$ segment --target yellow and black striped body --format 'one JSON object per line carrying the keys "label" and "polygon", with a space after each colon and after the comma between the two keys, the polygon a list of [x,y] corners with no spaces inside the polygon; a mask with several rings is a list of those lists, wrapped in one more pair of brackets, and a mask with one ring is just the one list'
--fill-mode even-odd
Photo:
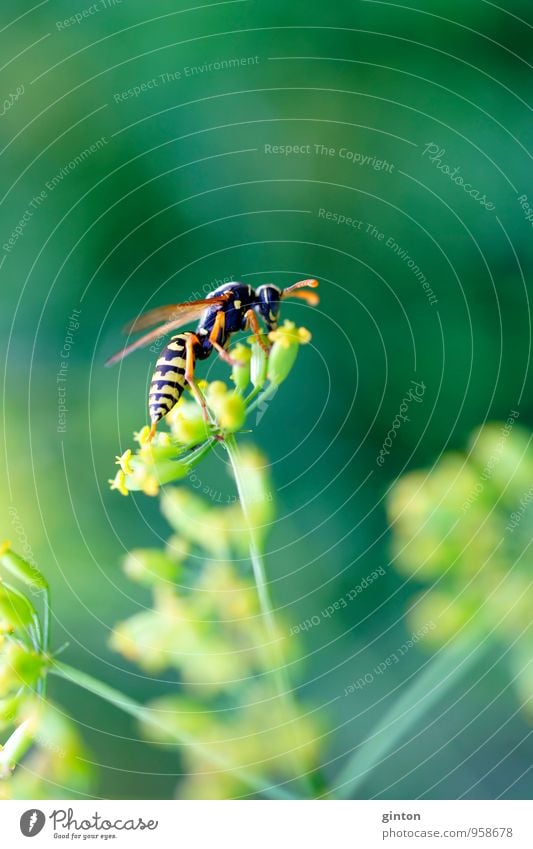
{"label": "yellow and black striped body", "polygon": [[181,333],[172,337],[157,361],[156,368],[152,378],[149,395],[149,409],[152,425],[156,424],[173,408],[180,398],[184,389],[186,381],[185,375],[186,367],[186,344],[190,333]]}

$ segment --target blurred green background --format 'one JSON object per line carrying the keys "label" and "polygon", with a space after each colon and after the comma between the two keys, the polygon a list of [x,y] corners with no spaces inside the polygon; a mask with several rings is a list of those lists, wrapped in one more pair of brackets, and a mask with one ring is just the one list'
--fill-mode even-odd
{"label": "blurred green background", "polygon": [[[428,655],[419,647],[359,694],[344,698],[344,687],[390,655],[410,634],[404,611],[421,586],[393,569],[384,499],[395,480],[408,470],[433,464],[447,449],[463,449],[472,428],[519,410],[519,422],[531,427],[533,416],[528,376],[531,336],[527,280],[532,260],[531,227],[519,198],[530,190],[530,4],[515,0],[504,11],[491,2],[422,2],[415,7],[384,2],[288,3],[245,0],[207,4],[49,1],[34,6],[17,0],[0,11],[3,111],[0,122],[2,168],[1,341],[4,365],[2,535],[21,542],[11,520],[15,512],[36,561],[51,579],[54,596],[54,646],[68,642],[65,658],[144,701],[175,689],[174,679],[151,680],[107,647],[112,625],[146,605],[144,592],[124,578],[119,560],[132,547],[157,545],[169,533],[154,499],[120,497],[107,489],[114,462],[146,420],[146,388],[155,356],[145,350],[111,371],[102,364],[120,345],[120,327],[142,309],[199,296],[226,279],[283,285],[311,275],[321,280],[319,309],[287,302],[283,314],[312,330],[313,342],[256,427],[255,439],[272,462],[279,514],[268,543],[268,563],[276,602],[290,625],[316,615],[380,566],[386,573],[351,604],[305,634],[304,694],[328,710],[330,774],[341,764],[343,754],[363,739]],[[529,728],[509,684],[509,670],[496,652],[490,673],[449,696],[411,739],[366,779],[363,795],[387,798],[436,798],[527,798],[531,793]],[[50,693],[71,712],[99,770],[95,795],[113,798],[165,798],[173,795],[180,762],[170,753],[140,742],[134,724],[95,698],[54,681]],[[412,403],[382,466],[375,462],[412,380],[426,385],[422,403]],[[223,498],[234,491],[220,453],[202,467],[203,484]],[[62,377],[63,351],[73,310],[80,311]],[[200,376],[228,373],[214,358],[199,367]],[[473,197],[451,178],[455,169],[480,194]],[[58,409],[60,389],[68,407],[63,428]]]}

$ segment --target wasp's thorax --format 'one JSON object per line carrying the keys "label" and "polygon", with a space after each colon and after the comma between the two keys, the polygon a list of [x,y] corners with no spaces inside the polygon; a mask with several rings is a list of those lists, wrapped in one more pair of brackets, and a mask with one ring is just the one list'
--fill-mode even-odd
{"label": "wasp's thorax", "polygon": [[276,329],[278,325],[281,300],[281,292],[279,288],[273,285],[267,284],[257,288],[256,295],[257,299],[256,310],[262,318],[267,326],[268,331]]}

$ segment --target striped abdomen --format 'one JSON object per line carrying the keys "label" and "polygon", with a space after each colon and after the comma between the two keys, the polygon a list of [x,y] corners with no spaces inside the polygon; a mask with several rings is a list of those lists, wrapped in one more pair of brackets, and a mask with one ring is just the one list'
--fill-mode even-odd
{"label": "striped abdomen", "polygon": [[185,377],[186,359],[186,342],[189,334],[183,333],[173,337],[162,353],[156,364],[156,369],[153,375],[149,395],[149,409],[152,425],[154,425],[164,417],[174,406],[180,398],[186,383]]}

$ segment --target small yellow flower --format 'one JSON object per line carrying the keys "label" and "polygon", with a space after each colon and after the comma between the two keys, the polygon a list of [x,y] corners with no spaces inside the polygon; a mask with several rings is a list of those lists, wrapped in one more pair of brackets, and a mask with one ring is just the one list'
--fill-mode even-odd
{"label": "small yellow flower", "polygon": [[8,540],[4,540],[0,545],[0,556],[2,556],[8,552],[11,548],[11,542]]}
{"label": "small yellow flower", "polygon": [[215,381],[209,385],[208,397],[208,401],[220,427],[224,430],[234,432],[242,427],[246,416],[246,412],[245,403],[241,395],[234,392],[229,392],[226,384],[221,381]]}
{"label": "small yellow flower", "polygon": [[239,365],[243,366],[250,362],[251,356],[251,349],[247,347],[241,343],[238,343],[231,351],[231,355],[233,359],[238,361]]}
{"label": "small yellow flower", "polygon": [[138,432],[134,432],[134,439],[138,442],[141,447],[148,443],[150,434],[150,428],[147,424]]}
{"label": "small yellow flower", "polygon": [[158,480],[152,475],[147,474],[142,481],[142,489],[145,494],[149,496],[157,496],[160,488]]}
{"label": "small yellow flower", "polygon": [[141,445],[138,455],[142,460],[144,462],[154,462],[154,453],[153,449],[154,447],[153,442],[146,442]]}
{"label": "small yellow flower", "polygon": [[118,490],[122,495],[126,496],[129,494],[125,484],[125,479],[126,477],[124,472],[121,468],[116,474],[115,479],[109,479],[108,483],[109,483],[111,490]]}
{"label": "small yellow flower", "polygon": [[215,402],[219,398],[223,396],[227,393],[228,389],[227,385],[221,380],[216,380],[209,384],[207,395],[209,403]]}
{"label": "small yellow flower", "polygon": [[131,449],[127,449],[122,455],[115,458],[116,464],[120,466],[125,475],[129,475],[133,474],[133,469],[131,465],[131,461],[132,453]]}
{"label": "small yellow flower", "polygon": [[276,342],[284,348],[288,348],[294,344],[308,344],[311,340],[311,333],[304,327],[297,328],[294,322],[285,319],[283,326],[269,333],[269,341]]}
{"label": "small yellow flower", "polygon": [[203,419],[201,411],[197,404],[190,404],[184,406],[181,412],[172,419],[171,426],[173,435],[181,444],[186,445],[198,444],[204,441],[209,435],[208,427]]}
{"label": "small yellow flower", "polygon": [[[183,393],[180,398],[167,416],[167,421],[171,422],[172,413],[177,411],[182,404],[187,403],[193,398],[195,403],[197,403],[196,395],[192,389],[189,383],[186,383],[186,389],[189,394]],[[204,395],[209,385],[208,381],[204,379],[199,379],[195,381],[201,395]]]}
{"label": "small yellow flower", "polygon": [[241,396],[233,393],[228,393],[215,408],[218,421],[222,429],[234,432],[240,429],[244,423],[246,416],[246,410],[244,401]]}
{"label": "small yellow flower", "polygon": [[[183,404],[183,395],[179,404],[175,404],[165,417],[165,422],[172,430],[172,428],[177,417],[181,415]],[[155,439],[159,435],[159,431],[154,438]]]}
{"label": "small yellow flower", "polygon": [[273,343],[268,360],[267,375],[272,384],[278,385],[285,380],[294,365],[300,345],[309,343],[311,336],[310,332],[305,328],[297,328],[294,322],[285,321],[283,326],[269,333],[269,338]]}

